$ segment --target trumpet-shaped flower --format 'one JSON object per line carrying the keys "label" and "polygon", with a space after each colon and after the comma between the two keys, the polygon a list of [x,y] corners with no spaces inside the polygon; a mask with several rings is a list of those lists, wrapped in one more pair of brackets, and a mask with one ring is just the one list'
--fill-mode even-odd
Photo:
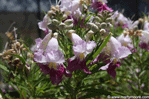
{"label": "trumpet-shaped flower", "polygon": [[43,21],[38,22],[39,29],[43,30],[45,33],[46,34],[53,32],[48,28],[48,25],[50,22],[48,18],[48,15],[46,14],[43,19]]}
{"label": "trumpet-shaped flower", "polygon": [[115,68],[120,66],[120,61],[119,60],[126,57],[131,54],[130,50],[126,47],[121,45],[121,43],[117,40],[115,39],[117,38],[111,37],[108,43],[107,44],[106,48],[104,48],[102,52],[107,53],[105,54],[109,54],[110,58],[111,56],[110,62],[106,65],[98,69],[101,70],[99,69],[103,70],[107,70],[108,74],[110,74],[114,79],[116,75]]}
{"label": "trumpet-shaped flower", "polygon": [[128,47],[133,47],[132,43],[131,45],[132,42],[129,36],[130,35],[126,35],[126,36],[122,33],[121,35],[116,38],[123,46]]}
{"label": "trumpet-shaped flower", "polygon": [[83,70],[85,73],[91,73],[87,67],[86,66],[86,62],[85,57],[90,53],[91,53],[96,46],[96,43],[93,41],[91,41],[87,42],[81,39],[77,34],[73,33],[71,33],[71,40],[72,40],[74,44],[73,45],[73,52],[75,56],[67,60],[68,64],[68,65],[67,69],[72,72],[79,69]]}
{"label": "trumpet-shaped flower", "polygon": [[144,29],[145,31],[149,31],[149,22],[145,21],[144,24]]}
{"label": "trumpet-shaped flower", "polygon": [[[65,61],[65,59],[63,53],[57,48],[59,47],[57,39],[53,37],[49,40],[48,40],[45,38],[47,37],[43,38],[47,40],[47,44],[46,48],[43,49],[43,47],[38,50],[34,53],[34,59],[40,67],[41,71],[45,74],[49,74],[50,75],[50,79],[52,82],[52,84],[58,84],[62,81],[62,77],[64,73],[66,77],[67,76],[71,77],[71,74],[66,73],[66,69],[64,68],[63,64]],[[37,43],[37,45],[42,45],[41,43]]]}
{"label": "trumpet-shaped flower", "polygon": [[92,2],[91,6],[93,10],[97,10],[97,11],[101,12],[106,10],[107,11],[113,12],[112,8],[110,8],[105,4],[107,3],[106,0],[102,0],[100,1],[96,0],[92,0]]}
{"label": "trumpet-shaped flower", "polygon": [[149,44],[148,46],[149,40],[149,32],[147,31],[143,31],[142,34],[142,36],[140,36],[140,40],[139,45],[140,48],[145,49],[148,51],[149,51]]}
{"label": "trumpet-shaped flower", "polygon": [[68,13],[72,14],[77,10],[79,9],[82,13],[83,7],[82,3],[83,4],[82,0],[61,0],[60,10],[66,12],[70,12]]}
{"label": "trumpet-shaped flower", "polygon": [[[130,38],[129,35],[127,35],[125,36],[123,33],[119,37],[116,38],[122,44],[122,46],[128,47],[131,50],[132,53],[137,52],[137,49],[133,49],[134,47]],[[133,49],[133,50],[132,49]]]}

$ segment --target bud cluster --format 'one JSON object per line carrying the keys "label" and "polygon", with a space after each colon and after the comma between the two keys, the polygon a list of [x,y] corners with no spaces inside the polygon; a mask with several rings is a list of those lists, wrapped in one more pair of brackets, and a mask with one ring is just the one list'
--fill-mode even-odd
{"label": "bud cluster", "polygon": [[59,5],[53,6],[52,4],[51,8],[50,12],[49,10],[47,14],[49,19],[50,21],[51,19],[51,23],[49,24],[48,25],[49,29],[56,31],[55,30],[57,29],[62,30],[67,29],[71,29],[73,26],[73,19],[67,19],[69,12],[66,12],[66,14],[63,10],[63,12],[59,9]]}
{"label": "bud cluster", "polygon": [[109,30],[114,26],[110,23],[112,23],[112,18],[111,20],[112,13],[109,11],[103,11],[102,13],[100,12],[97,14],[98,15],[93,18],[93,22],[89,22],[87,23],[87,27],[91,29],[94,33],[99,32],[101,33],[101,35],[105,36],[109,34],[110,33]]}

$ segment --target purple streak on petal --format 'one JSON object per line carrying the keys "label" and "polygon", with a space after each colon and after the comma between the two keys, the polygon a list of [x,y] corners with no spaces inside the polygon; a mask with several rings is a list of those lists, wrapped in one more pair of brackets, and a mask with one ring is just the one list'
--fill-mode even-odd
{"label": "purple streak on petal", "polygon": [[139,45],[139,47],[146,50],[147,51],[149,51],[149,45],[148,44],[144,42],[140,42]]}
{"label": "purple streak on petal", "polygon": [[44,32],[46,36],[49,32],[50,31],[46,28],[46,29]]}
{"label": "purple streak on petal", "polygon": [[116,67],[120,67],[120,62],[115,63],[117,64],[110,63],[108,69],[107,70],[108,74],[112,76],[113,78],[114,80],[116,76],[116,70],[115,72]]}
{"label": "purple streak on petal", "polygon": [[84,71],[85,73],[89,73],[90,74],[91,73],[87,67],[86,68],[86,63],[85,59],[80,61],[80,59],[79,58],[75,58],[74,60],[69,59],[67,60],[68,64],[68,66],[69,67],[65,68],[71,72],[75,71],[79,69]]}
{"label": "purple streak on petal", "polygon": [[50,79],[52,82],[52,84],[57,84],[58,85],[62,80],[63,75],[64,73],[64,69],[63,65],[60,65],[58,70],[56,70],[52,68],[50,68]]}
{"label": "purple streak on petal", "polygon": [[105,4],[101,4],[103,3],[96,1],[92,3],[91,6],[93,10],[97,10],[97,11],[101,12],[106,10],[107,11],[113,12],[114,11]]}

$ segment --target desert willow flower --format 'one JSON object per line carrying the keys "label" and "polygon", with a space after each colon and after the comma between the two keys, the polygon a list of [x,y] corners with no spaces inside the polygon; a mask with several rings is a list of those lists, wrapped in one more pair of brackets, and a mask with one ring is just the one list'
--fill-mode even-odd
{"label": "desert willow flower", "polygon": [[36,40],[36,43],[37,49],[34,53],[34,60],[39,66],[42,72],[47,75],[47,74],[50,75],[50,79],[52,83],[52,84],[56,84],[58,85],[62,80],[63,74],[68,77],[71,77],[71,74],[68,74],[68,73],[63,65],[64,61],[65,63],[65,58],[63,54],[59,49],[58,47],[59,47],[57,39],[54,37],[50,37],[50,34],[48,34],[43,40],[39,39]]}
{"label": "desert willow flower", "polygon": [[121,44],[117,39],[112,36],[111,37],[109,41],[105,47],[103,48],[101,52],[89,65],[95,64],[96,62],[103,61],[101,62],[106,63],[106,65],[99,68],[99,70],[107,70],[108,74],[110,74],[114,79],[116,75],[116,73],[115,68],[119,67],[121,64],[120,59],[124,58],[131,54],[130,50],[126,47],[121,45]]}
{"label": "desert willow flower", "polygon": [[86,73],[91,73],[88,68],[87,69],[85,57],[90,53],[91,53],[96,46],[96,43],[93,41],[89,41],[87,42],[81,39],[81,37],[80,37],[75,33],[71,33],[70,32],[69,37],[72,41],[73,43],[73,52],[75,56],[71,58],[70,58],[67,60],[68,64],[68,65],[67,69],[72,72],[77,70],[80,69],[84,71]]}
{"label": "desert willow flower", "polygon": [[141,36],[139,36],[140,40],[139,45],[139,47],[148,51],[149,51],[149,31],[144,30],[146,31],[142,31]]}
{"label": "desert willow flower", "polygon": [[107,1],[108,0],[92,0],[92,2],[91,6],[93,10],[97,10],[99,12],[106,11],[104,10],[112,12],[113,10],[106,5]]}
{"label": "desert willow flower", "polygon": [[107,70],[108,74],[110,74],[114,79],[116,75],[116,73],[115,68],[120,66],[120,59],[124,58],[131,54],[131,51],[126,47],[121,45],[121,43],[115,38],[111,36],[111,37],[108,43],[107,42],[107,46],[103,49],[104,52],[109,51],[106,53],[109,53],[110,58],[110,62],[106,65],[100,68],[99,71],[100,69],[103,70]]}

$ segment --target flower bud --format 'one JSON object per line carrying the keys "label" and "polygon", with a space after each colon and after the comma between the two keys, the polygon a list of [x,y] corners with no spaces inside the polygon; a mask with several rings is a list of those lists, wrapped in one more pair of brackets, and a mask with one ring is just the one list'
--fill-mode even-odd
{"label": "flower bud", "polygon": [[67,25],[71,25],[73,23],[73,19],[68,19],[66,20],[65,20],[64,24]]}
{"label": "flower bud", "polygon": [[87,27],[89,27],[92,31],[97,32],[99,28],[98,27],[98,26],[93,23],[89,22],[91,23],[87,23]]}
{"label": "flower bud", "polygon": [[52,22],[53,25],[59,25],[59,21],[57,19],[53,19]]}
{"label": "flower bud", "polygon": [[72,29],[73,28],[73,24],[69,25],[68,26],[67,24],[66,29]]}
{"label": "flower bud", "polygon": [[104,22],[102,22],[100,26],[102,28],[106,28],[107,26],[108,25]]}
{"label": "flower bud", "polygon": [[48,25],[49,29],[54,30],[58,29],[57,28],[55,25],[51,24]]}
{"label": "flower bud", "polygon": [[49,10],[47,14],[49,17],[56,14],[51,10],[50,11]]}
{"label": "flower bud", "polygon": [[101,33],[103,34],[107,32],[106,31],[105,29],[101,29],[100,32]]}
{"label": "flower bud", "polygon": [[66,26],[64,23],[60,23],[59,25],[59,29],[62,30],[64,30]]}
{"label": "flower bud", "polygon": [[97,13],[99,14],[97,15],[100,19],[101,18],[103,17],[101,13]]}
{"label": "flower bud", "polygon": [[66,33],[75,33],[75,30],[70,30]]}
{"label": "flower bud", "polygon": [[107,29],[108,27],[109,29],[113,27],[114,26],[110,23],[108,23],[107,25]]}
{"label": "flower bud", "polygon": [[55,12],[56,11],[58,11],[58,9],[54,6],[52,4],[51,9],[51,10]]}
{"label": "flower bud", "polygon": [[67,14],[63,14],[62,20],[64,20],[69,16]]}
{"label": "flower bud", "polygon": [[139,23],[143,23],[145,21],[141,18],[139,18]]}
{"label": "flower bud", "polygon": [[97,22],[101,22],[101,18],[100,18],[97,16],[95,16],[94,20]]}
{"label": "flower bud", "polygon": [[106,22],[112,22],[112,18],[108,18],[107,17]]}
{"label": "flower bud", "polygon": [[85,38],[87,42],[90,41],[90,40],[94,34],[95,33],[91,30],[89,31],[88,32],[85,36]]}
{"label": "flower bud", "polygon": [[72,33],[75,33],[75,30],[69,30],[66,34],[69,39],[73,38],[72,37]]}
{"label": "flower bud", "polygon": [[59,9],[59,5],[56,5],[55,8],[58,9]]}
{"label": "flower bud", "polygon": [[58,33],[56,32],[52,35],[57,39],[58,37]]}
{"label": "flower bud", "polygon": [[134,26],[134,30],[138,30],[138,26]]}
{"label": "flower bud", "polygon": [[100,28],[100,23],[99,22],[95,22],[95,25],[99,26],[97,27]]}

